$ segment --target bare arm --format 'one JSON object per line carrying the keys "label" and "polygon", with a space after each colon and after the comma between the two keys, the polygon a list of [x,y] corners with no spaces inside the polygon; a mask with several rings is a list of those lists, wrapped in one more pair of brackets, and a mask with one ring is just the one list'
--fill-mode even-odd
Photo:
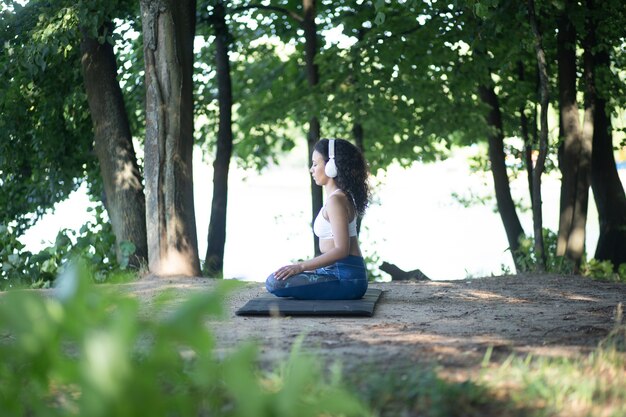
{"label": "bare arm", "polygon": [[278,269],[273,275],[278,279],[285,279],[291,276],[305,271],[309,271],[330,265],[350,254],[350,241],[348,229],[348,222],[349,224],[346,196],[338,194],[329,198],[326,204],[326,213],[330,222],[333,235],[333,248],[322,254],[314,258],[298,263],[284,266]]}

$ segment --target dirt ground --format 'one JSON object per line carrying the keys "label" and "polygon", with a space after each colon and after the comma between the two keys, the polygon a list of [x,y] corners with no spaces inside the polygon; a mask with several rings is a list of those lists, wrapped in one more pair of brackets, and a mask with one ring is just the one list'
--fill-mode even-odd
{"label": "dirt ground", "polygon": [[[585,354],[594,349],[615,325],[618,304],[626,302],[626,284],[593,281],[584,277],[549,275],[519,275],[513,276],[478,278],[465,280],[373,283],[369,286],[385,291],[371,318],[315,317],[272,318],[264,317],[239,317],[234,312],[250,299],[266,293],[262,283],[246,283],[226,299],[226,317],[208,322],[216,335],[218,352],[224,353],[250,339],[259,343],[262,360],[273,361],[287,356],[298,335],[304,335],[304,347],[332,361],[340,360],[346,370],[365,363],[384,368],[420,363],[437,363],[445,372],[461,377],[479,369],[488,347],[493,347],[492,361],[498,362],[511,354],[546,356],[575,356]],[[123,286],[149,306],[159,292],[167,288],[174,289],[179,300],[192,291],[209,290],[220,281],[201,278],[147,278]]]}

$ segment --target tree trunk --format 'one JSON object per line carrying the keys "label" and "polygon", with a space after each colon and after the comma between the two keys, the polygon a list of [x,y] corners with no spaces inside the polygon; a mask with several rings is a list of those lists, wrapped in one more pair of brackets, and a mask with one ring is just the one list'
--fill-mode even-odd
{"label": "tree trunk", "polygon": [[540,271],[545,271],[546,263],[546,256],[543,235],[542,201],[541,188],[541,177],[543,173],[547,156],[548,126],[549,84],[545,54],[542,43],[542,37],[537,24],[533,0],[529,0],[528,4],[529,18],[533,34],[538,69],[540,93],[540,107],[539,154],[533,171],[532,194],[533,228],[534,232],[534,242],[535,252],[538,262],[538,267]]}
{"label": "tree trunk", "polygon": [[361,65],[360,46],[363,41],[366,32],[366,28],[359,28],[357,32],[357,41],[353,46],[352,73],[352,79],[353,87],[355,90],[354,111],[353,117],[354,119],[354,123],[352,131],[356,147],[364,154],[365,153],[364,130],[362,120],[366,115],[362,109],[363,105],[361,95],[361,81],[360,77]]}
{"label": "tree trunk", "polygon": [[[318,67],[315,62],[315,58],[317,51],[317,30],[315,21],[316,13],[316,0],[303,0],[303,18],[302,25],[305,36],[305,53],[306,73],[309,86],[313,87],[317,85],[319,81]],[[320,139],[320,123],[316,114],[309,119],[309,130],[307,135],[308,147],[308,152],[307,160],[309,160],[313,152],[315,143]],[[310,181],[312,201],[312,213],[311,224],[313,224],[315,218],[322,207],[323,203],[322,187],[317,186],[311,176]],[[314,253],[318,255],[320,254],[318,237],[313,234]]]}
{"label": "tree trunk", "polygon": [[[558,61],[560,105],[564,140],[563,145],[561,170],[562,174],[559,227],[557,245],[557,256],[566,256],[574,262],[575,273],[578,271],[584,253],[591,155],[592,128],[585,136],[580,126],[578,105],[576,97],[576,33],[573,25],[568,18],[567,10],[559,20],[558,47],[557,46]],[[592,108],[586,110],[586,124],[592,123]]]}
{"label": "tree trunk", "polygon": [[358,122],[353,125],[352,131],[355,142],[356,147],[363,153],[364,153],[364,132],[363,125]]}
{"label": "tree trunk", "polygon": [[[595,105],[591,173],[591,184],[599,218],[599,237],[594,257],[598,260],[608,260],[612,262],[615,269],[621,264],[626,262],[626,195],[616,167],[612,139],[612,128],[610,118],[610,111],[604,98],[597,95]],[[601,50],[593,56],[594,75],[601,71],[609,71],[610,65],[610,59],[606,50]]]}
{"label": "tree trunk", "polygon": [[193,145],[193,92],[192,88],[193,60],[193,45],[195,29],[195,0],[142,0],[141,4],[144,45],[146,88],[146,126],[145,159],[147,228],[149,264],[150,271],[160,276],[171,275],[200,276],[194,206],[192,161]]}
{"label": "tree trunk", "polygon": [[[520,130],[522,139],[524,143],[524,152],[523,150],[525,168],[526,168],[529,195],[532,203],[532,199],[533,189],[532,185],[533,169],[532,153],[533,149],[533,142],[529,133],[529,122],[525,112],[525,106],[521,105],[519,109],[520,113]],[[522,61],[518,61],[517,68],[518,66],[518,72],[519,80],[522,82],[526,80],[524,65]]]}
{"label": "tree trunk", "polygon": [[217,141],[216,157],[214,163],[213,193],[210,222],[208,236],[208,243],[205,261],[205,272],[210,276],[223,276],[223,264],[226,235],[228,184],[229,167],[233,148],[232,119],[232,86],[230,73],[229,52],[229,32],[226,23],[224,5],[219,1],[214,8],[214,18],[216,57],[216,73],[218,85],[219,120],[219,129]]}
{"label": "tree trunk", "polygon": [[106,197],[106,207],[116,239],[116,253],[118,262],[124,263],[126,254],[122,253],[122,243],[126,241],[135,244],[135,251],[128,260],[130,266],[137,267],[147,262],[148,253],[146,235],[145,198],[140,171],[138,167],[127,115],[121,90],[117,78],[117,67],[112,44],[105,42],[101,44],[95,39],[90,37],[83,30],[81,46],[82,56],[81,61],[84,82],[94,129],[95,152],[98,158]]}
{"label": "tree trunk", "polygon": [[[362,109],[363,105],[360,92],[360,69],[361,65],[360,52],[360,45],[363,41],[366,32],[366,28],[360,28],[357,32],[357,41],[353,46],[354,53],[351,65],[352,65],[352,78],[353,88],[356,90],[354,104],[354,111],[353,115],[354,121],[352,132],[355,144],[364,156],[365,154],[365,135],[362,120],[365,115]],[[360,236],[363,217],[361,216],[357,216],[357,235]]]}
{"label": "tree trunk", "polygon": [[521,273],[519,264],[517,261],[516,253],[519,248],[519,241],[524,233],[516,211],[515,205],[511,196],[510,187],[505,161],[503,127],[501,113],[498,98],[493,88],[484,85],[479,87],[479,95],[482,101],[489,106],[490,110],[486,118],[487,123],[491,130],[488,138],[489,150],[489,157],[494,183],[497,205],[505,230],[510,249],[515,265],[517,271]]}
{"label": "tree trunk", "polygon": [[[362,124],[357,122],[354,125],[352,130],[355,142],[358,149],[364,154],[364,130]],[[362,216],[357,216],[357,235],[359,236],[361,231],[362,221],[363,220]]]}
{"label": "tree trunk", "polygon": [[595,202],[597,207],[599,220],[599,237],[594,257],[598,260],[610,260],[616,270],[620,264],[626,263],[626,195],[618,174],[614,157],[612,139],[612,129],[609,115],[606,109],[606,103],[604,99],[598,98],[596,105],[596,111],[594,121],[594,129],[592,155],[592,166],[591,183]]}

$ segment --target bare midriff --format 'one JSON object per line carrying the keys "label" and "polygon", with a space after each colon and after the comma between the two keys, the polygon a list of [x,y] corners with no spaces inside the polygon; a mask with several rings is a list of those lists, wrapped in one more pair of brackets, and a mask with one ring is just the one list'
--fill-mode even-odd
{"label": "bare midriff", "polygon": [[[319,247],[321,253],[325,253],[331,250],[335,247],[334,240],[332,239],[319,239]],[[358,242],[357,237],[350,237],[350,250],[349,255],[358,256],[362,256]]]}

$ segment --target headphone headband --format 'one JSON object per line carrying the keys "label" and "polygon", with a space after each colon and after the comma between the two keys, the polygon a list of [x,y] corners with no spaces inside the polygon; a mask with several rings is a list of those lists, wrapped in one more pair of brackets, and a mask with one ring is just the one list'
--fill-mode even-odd
{"label": "headphone headband", "polygon": [[337,169],[335,159],[335,139],[329,139],[328,148],[328,153],[329,159],[325,167],[325,172],[328,177],[333,178],[337,176]]}

